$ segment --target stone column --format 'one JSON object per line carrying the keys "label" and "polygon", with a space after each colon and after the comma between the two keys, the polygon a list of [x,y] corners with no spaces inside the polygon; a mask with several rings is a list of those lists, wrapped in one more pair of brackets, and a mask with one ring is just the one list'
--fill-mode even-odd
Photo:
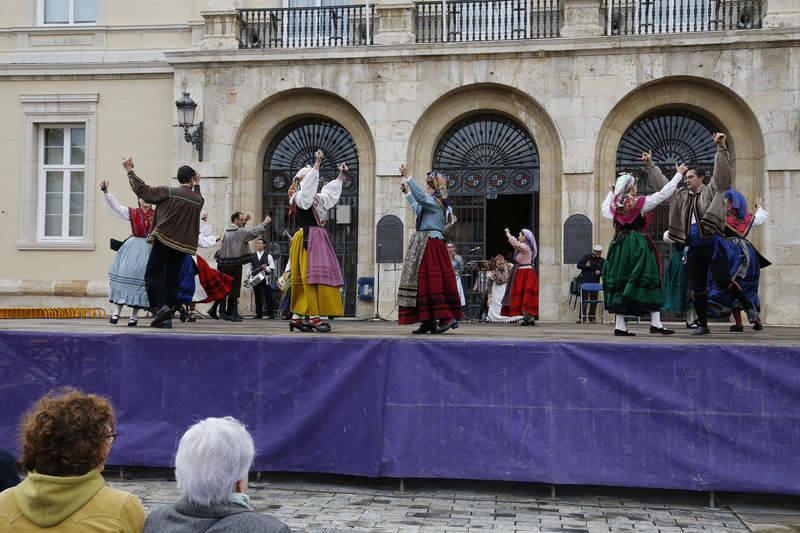
{"label": "stone column", "polygon": [[563,8],[563,24],[560,33],[560,37],[593,37],[603,35],[603,28],[600,22],[600,10],[601,0],[561,0]]}
{"label": "stone column", "polygon": [[374,45],[398,45],[414,43],[416,38],[414,25],[415,15],[415,7],[413,3],[376,3],[375,10],[377,21],[374,39]]}
{"label": "stone column", "polygon": [[800,2],[797,0],[769,0],[762,3],[762,8],[765,12],[762,24],[764,28],[795,27],[800,27]]}
{"label": "stone column", "polygon": [[207,49],[235,49],[239,48],[240,17],[238,13],[235,9],[224,9],[226,10],[205,11],[201,12],[205,22],[205,34],[200,47]]}

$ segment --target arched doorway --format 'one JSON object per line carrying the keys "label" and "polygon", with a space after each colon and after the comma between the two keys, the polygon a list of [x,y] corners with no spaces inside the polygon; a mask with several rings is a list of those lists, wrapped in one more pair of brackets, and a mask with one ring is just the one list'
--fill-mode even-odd
{"label": "arched doorway", "polygon": [[[703,168],[708,176],[713,170],[714,160],[717,148],[711,134],[722,129],[706,118],[686,110],[676,109],[664,109],[651,112],[639,118],[625,131],[618,145],[616,157],[616,172],[630,172],[639,179],[639,193],[650,194],[656,191],[648,180],[641,159],[641,153],[652,150],[653,160],[669,179],[675,174],[675,163],[693,163]],[[660,242],[668,226],[669,201],[655,208],[648,231],[655,242]],[[662,255],[668,255],[667,246],[662,251]],[[729,138],[729,143],[732,147],[733,139]]]}
{"label": "arched doorway", "polygon": [[[521,227],[531,227],[538,236],[539,153],[533,139],[519,123],[499,114],[479,114],[469,116],[455,123],[439,141],[434,153],[433,168],[448,178],[448,193],[458,222],[447,236],[456,246],[457,251],[467,262],[489,258],[510,249],[502,229],[508,227],[516,233]],[[468,293],[468,317],[478,317],[480,303],[478,299],[482,288],[480,273],[470,270],[465,277],[465,287]],[[477,285],[475,292],[469,290]]]}
{"label": "arched doorway", "polygon": [[358,185],[359,165],[358,152],[353,138],[346,129],[334,121],[321,118],[305,118],[291,123],[278,132],[268,146],[264,155],[262,180],[262,197],[263,215],[270,214],[274,221],[268,228],[270,232],[271,252],[282,269],[288,260],[289,242],[283,231],[293,234],[294,228],[288,216],[289,207],[287,191],[297,170],[304,166],[313,164],[315,150],[322,149],[325,155],[320,171],[320,187],[338,176],[336,165],[344,160],[350,168],[346,175],[341,197],[337,207],[329,211],[328,227],[331,239],[345,279],[344,313],[349,317],[355,314],[356,298],[358,215]]}

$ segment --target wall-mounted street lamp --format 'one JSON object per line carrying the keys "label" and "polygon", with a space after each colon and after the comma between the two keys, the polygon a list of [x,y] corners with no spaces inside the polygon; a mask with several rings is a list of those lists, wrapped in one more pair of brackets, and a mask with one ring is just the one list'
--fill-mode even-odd
{"label": "wall-mounted street lamp", "polygon": [[195,113],[197,105],[190,97],[188,92],[184,92],[180,100],[176,101],[176,107],[178,111],[179,124],[176,125],[183,128],[185,141],[192,144],[197,148],[199,155],[199,161],[203,161],[203,121],[196,125],[196,129],[191,133],[189,129],[195,126],[194,121]]}

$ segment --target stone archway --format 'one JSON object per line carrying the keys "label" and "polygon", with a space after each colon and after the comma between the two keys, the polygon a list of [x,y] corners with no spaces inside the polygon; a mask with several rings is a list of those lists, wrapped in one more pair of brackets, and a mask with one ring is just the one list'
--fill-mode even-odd
{"label": "stone archway", "polygon": [[[718,83],[700,78],[684,77],[672,77],[656,80],[635,89],[620,100],[607,116],[599,132],[595,154],[595,184],[596,212],[600,213],[600,205],[606,196],[608,183],[614,180],[617,149],[622,138],[629,127],[646,114],[663,109],[684,110],[706,118],[712,123],[721,125],[731,140],[729,147],[734,160],[734,186],[749,198],[763,189],[765,172],[765,149],[763,135],[756,116],[744,100],[728,88]],[[614,232],[611,224],[598,225],[599,242],[610,242]]]}
{"label": "stone archway", "polygon": [[493,84],[477,84],[456,89],[440,97],[428,107],[417,122],[410,137],[408,152],[408,163],[418,176],[431,169],[434,157],[434,152],[441,138],[459,121],[472,115],[492,113],[506,116],[523,126],[536,144],[540,160],[539,227],[540,312],[543,319],[558,319],[561,297],[560,259],[561,255],[561,194],[563,149],[560,135],[553,121],[541,105],[534,101],[530,95],[508,86]]}
{"label": "stone archway", "polygon": [[[375,217],[375,187],[376,157],[373,137],[369,127],[360,112],[344,99],[331,93],[312,89],[299,89],[276,94],[268,98],[248,112],[237,132],[233,143],[231,181],[231,208],[260,214],[262,210],[262,173],[265,153],[271,141],[289,124],[307,118],[316,118],[334,121],[348,131],[356,145],[359,156],[359,193],[358,228],[372,228]],[[372,272],[374,261],[374,251],[370,241],[358,244],[358,275],[367,275]]]}

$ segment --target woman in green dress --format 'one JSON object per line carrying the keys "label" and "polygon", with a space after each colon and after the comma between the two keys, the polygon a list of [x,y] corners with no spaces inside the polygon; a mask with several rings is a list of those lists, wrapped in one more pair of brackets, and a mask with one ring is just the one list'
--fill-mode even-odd
{"label": "woman in green dress", "polygon": [[660,320],[660,311],[662,303],[661,286],[661,268],[659,256],[654,242],[646,231],[650,221],[652,210],[673,194],[687,167],[682,164],[676,166],[676,173],[672,180],[658,192],[647,196],[637,196],[636,177],[626,173],[619,176],[601,207],[604,216],[614,221],[616,233],[608,249],[607,257],[602,273],[605,310],[616,314],[615,336],[635,336],[627,328],[624,317],[650,315],[650,333],[670,334],[675,332],[664,328]]}

